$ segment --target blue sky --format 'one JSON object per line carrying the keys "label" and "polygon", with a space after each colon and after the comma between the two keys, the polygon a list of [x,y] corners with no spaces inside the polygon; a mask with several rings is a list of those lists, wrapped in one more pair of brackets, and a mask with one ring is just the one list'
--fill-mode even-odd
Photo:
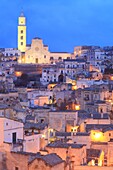
{"label": "blue sky", "polygon": [[66,51],[72,52],[74,47],[78,45],[98,45],[102,46],[113,45],[113,0],[0,0],[0,22],[1,20],[0,29],[0,47],[17,47],[17,20],[23,8],[26,18],[27,16],[27,43],[31,43],[31,39],[34,37],[38,37],[42,38],[45,44],[49,45],[50,51]]}

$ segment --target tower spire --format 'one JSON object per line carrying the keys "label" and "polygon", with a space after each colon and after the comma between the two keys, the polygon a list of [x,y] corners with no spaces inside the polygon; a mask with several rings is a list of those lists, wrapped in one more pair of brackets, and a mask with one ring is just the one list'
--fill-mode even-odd
{"label": "tower spire", "polygon": [[21,11],[20,17],[24,17],[24,13],[25,12]]}
{"label": "tower spire", "polygon": [[20,17],[19,15],[18,24],[18,50],[22,51],[20,52],[25,52],[26,48],[26,16],[25,18],[24,14],[22,10]]}
{"label": "tower spire", "polygon": [[24,15],[24,11],[22,6],[21,8],[21,12],[20,17],[26,17]]}

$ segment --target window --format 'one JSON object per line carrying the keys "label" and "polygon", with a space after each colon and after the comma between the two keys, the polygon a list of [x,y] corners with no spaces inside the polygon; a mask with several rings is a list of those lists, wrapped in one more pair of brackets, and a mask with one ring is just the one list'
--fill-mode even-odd
{"label": "window", "polygon": [[55,58],[51,57],[50,56],[50,60],[53,60]]}
{"label": "window", "polygon": [[23,30],[21,30],[21,33],[23,33]]}
{"label": "window", "polygon": [[8,126],[8,123],[6,123],[6,126]]}
{"label": "window", "polygon": [[20,40],[23,40],[23,36],[19,37],[22,39]]}
{"label": "window", "polygon": [[23,42],[21,42],[21,45],[23,45]]}
{"label": "window", "polygon": [[18,56],[18,53],[15,53],[15,56]]}
{"label": "window", "polygon": [[37,57],[35,61],[36,61],[37,64],[38,62],[38,58]]}
{"label": "window", "polygon": [[63,58],[61,57],[57,58],[60,60]]}
{"label": "window", "polygon": [[103,113],[103,109],[101,107],[100,112]]}
{"label": "window", "polygon": [[19,168],[17,167],[15,167],[15,170],[19,170]]}
{"label": "window", "polygon": [[45,122],[44,121],[44,119],[41,119],[41,123]]}
{"label": "window", "polygon": [[111,133],[109,133],[109,136],[111,136]]}
{"label": "window", "polygon": [[44,58],[46,58],[46,55],[44,55]]}
{"label": "window", "polygon": [[17,139],[17,135],[15,131],[13,134],[12,132],[12,143],[15,144],[16,144]]}

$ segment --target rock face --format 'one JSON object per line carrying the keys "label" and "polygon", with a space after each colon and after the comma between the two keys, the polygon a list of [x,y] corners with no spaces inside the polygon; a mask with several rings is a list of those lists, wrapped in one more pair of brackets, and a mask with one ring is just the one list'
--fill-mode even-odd
{"label": "rock face", "polygon": [[6,160],[7,162],[7,158],[6,153],[0,152],[0,170],[8,170]]}

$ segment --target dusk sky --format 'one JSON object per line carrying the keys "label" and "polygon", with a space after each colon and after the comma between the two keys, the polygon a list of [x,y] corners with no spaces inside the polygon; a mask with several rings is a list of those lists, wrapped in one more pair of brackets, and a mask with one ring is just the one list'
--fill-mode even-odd
{"label": "dusk sky", "polygon": [[105,46],[109,45],[113,46],[113,0],[0,0],[0,19],[1,23],[0,28],[0,47],[17,47],[17,20],[23,8],[24,13],[27,18],[27,43],[31,43],[32,38],[37,37],[42,38],[45,44],[49,45],[50,51],[66,51],[72,52],[74,47],[78,45],[96,45]]}

